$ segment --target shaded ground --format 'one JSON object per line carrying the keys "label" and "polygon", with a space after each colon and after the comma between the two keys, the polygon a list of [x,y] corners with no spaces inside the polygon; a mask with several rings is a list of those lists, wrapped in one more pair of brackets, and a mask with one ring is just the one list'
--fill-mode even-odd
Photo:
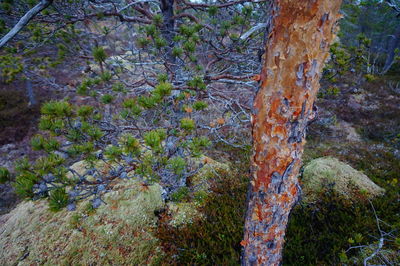
{"label": "shaded ground", "polygon": [[[338,93],[332,93],[331,84],[324,84],[317,104],[319,108],[319,120],[311,125],[309,129],[304,157],[304,164],[313,159],[324,156],[333,156],[361,171],[386,191],[385,195],[375,198],[370,202],[362,200],[355,202],[334,191],[328,187],[319,194],[318,200],[311,204],[303,203],[298,205],[292,213],[288,228],[283,265],[336,265],[363,258],[359,253],[360,249],[353,249],[347,253],[343,252],[354,245],[372,245],[379,236],[375,215],[371,204],[375,207],[377,216],[387,224],[381,225],[383,230],[388,231],[399,232],[400,218],[399,194],[400,188],[400,159],[396,134],[400,133],[400,95],[390,89],[385,79],[359,85],[351,84],[351,76],[336,84]],[[207,199],[206,207],[201,209],[207,221],[199,220],[184,228],[174,228],[167,225],[162,218],[157,235],[161,240],[168,259],[164,265],[176,264],[181,265],[195,264],[204,265],[220,264],[235,265],[239,264],[241,246],[245,200],[243,192],[247,190],[250,153],[227,146],[219,146],[212,157],[224,159],[231,162],[236,168],[237,173],[232,177],[222,177],[223,182],[215,182],[213,189],[213,196]],[[395,263],[398,247],[392,239],[385,242],[384,248],[388,259]]]}
{"label": "shaded ground", "polygon": [[[313,158],[324,156],[333,156],[363,172],[377,184],[386,189],[387,194],[373,201],[378,217],[389,224],[399,226],[399,212],[400,170],[400,93],[389,86],[387,78],[365,83],[361,85],[353,84],[350,76],[335,84],[323,84],[317,105],[319,109],[319,119],[309,127],[308,141],[304,157],[305,164]],[[169,264],[216,264],[236,264],[239,258],[245,200],[243,192],[247,189],[250,153],[224,146],[219,146],[212,152],[211,157],[228,161],[236,167],[237,173],[227,179],[217,180],[212,188],[213,195],[201,211],[207,217],[206,222],[200,220],[185,228],[171,228],[164,223],[169,218],[161,219],[157,233],[167,254]],[[341,197],[327,190],[314,206],[299,206],[293,213],[288,232],[288,244],[285,250],[285,265],[294,265],[296,261],[305,264],[314,264],[339,263],[338,254],[351,246],[347,239],[354,237],[355,231],[363,236],[362,244],[369,244],[378,233],[374,215],[368,203],[350,205]],[[37,131],[38,107],[29,107],[23,82],[0,87],[0,165],[10,166],[13,161],[25,155],[35,158],[36,154],[29,149],[29,139]],[[53,74],[59,84],[67,89],[57,94],[52,91],[51,87],[33,84],[39,102],[51,98],[63,97],[69,94],[83,68],[72,64],[70,69],[55,69]],[[10,186],[0,185],[0,214],[5,213],[18,202]],[[228,259],[220,256],[230,254]]]}
{"label": "shaded ground", "polygon": [[[63,98],[72,94],[74,90],[75,79],[78,80],[84,67],[83,63],[78,64],[70,58],[67,58],[63,64],[47,70],[46,77],[35,79],[31,82],[35,104],[30,104],[27,89],[27,82],[20,80],[16,80],[8,84],[0,83],[0,166],[7,167],[12,171],[14,162],[24,156],[26,156],[33,161],[38,157],[39,153],[31,150],[30,143],[30,138],[39,131],[37,127],[40,114],[40,107],[42,102],[54,99]],[[10,184],[0,184],[0,214],[6,213],[19,202]]]}

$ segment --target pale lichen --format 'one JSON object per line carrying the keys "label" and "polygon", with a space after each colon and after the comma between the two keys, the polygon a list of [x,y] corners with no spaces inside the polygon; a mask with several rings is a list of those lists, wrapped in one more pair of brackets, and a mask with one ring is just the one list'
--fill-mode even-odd
{"label": "pale lichen", "polygon": [[322,191],[325,188],[331,187],[336,192],[350,199],[356,199],[355,193],[360,193],[370,198],[382,195],[385,191],[373,182],[363,173],[351,167],[351,166],[332,157],[324,157],[313,160],[305,166],[302,179],[304,196],[303,200],[306,202],[312,201],[316,199],[318,192]]}
{"label": "pale lichen", "polygon": [[62,264],[82,265],[97,264],[114,264],[123,265],[130,264],[139,265],[148,264],[161,253],[158,243],[152,232],[155,228],[157,219],[154,212],[162,207],[164,203],[161,197],[161,187],[157,184],[143,188],[138,181],[129,180],[118,183],[114,186],[113,191],[105,194],[103,199],[107,203],[102,205],[92,213],[88,213],[86,207],[88,202],[82,202],[77,206],[77,210],[73,212],[63,210],[57,213],[48,212],[47,201],[25,202],[21,203],[16,209],[0,218],[0,265],[12,265],[19,262],[20,265],[41,264],[57,265]]}

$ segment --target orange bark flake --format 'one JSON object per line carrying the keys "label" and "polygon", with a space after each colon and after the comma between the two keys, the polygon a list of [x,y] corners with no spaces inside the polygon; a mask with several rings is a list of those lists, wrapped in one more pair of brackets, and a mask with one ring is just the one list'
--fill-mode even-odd
{"label": "orange bark flake", "polygon": [[297,194],[298,190],[296,185],[292,184],[290,188],[290,193],[292,196]]}
{"label": "orange bark flake", "polygon": [[257,205],[257,209],[256,210],[258,219],[261,221],[263,219],[262,206],[260,203],[255,204]]}
{"label": "orange bark flake", "polygon": [[274,128],[273,126],[272,135],[273,136],[277,135],[279,136],[286,135],[286,133],[287,131],[285,126],[275,126]]}
{"label": "orange bark flake", "polygon": [[203,159],[203,163],[206,164],[213,162],[211,161],[213,160],[208,157],[206,157]]}
{"label": "orange bark flake", "polygon": [[240,243],[241,246],[246,247],[244,246],[248,245],[248,241],[246,240],[242,240]]}
{"label": "orange bark flake", "polygon": [[252,79],[252,80],[256,81],[260,81],[261,79],[261,75],[259,74],[257,74],[253,76]]}

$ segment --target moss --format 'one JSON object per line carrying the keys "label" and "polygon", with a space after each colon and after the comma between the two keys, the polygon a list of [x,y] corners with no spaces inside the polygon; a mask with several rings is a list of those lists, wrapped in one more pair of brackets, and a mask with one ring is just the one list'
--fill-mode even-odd
{"label": "moss", "polygon": [[174,193],[171,196],[172,201],[177,202],[179,202],[183,200],[188,196],[189,190],[187,187],[181,187]]}
{"label": "moss", "polygon": [[197,174],[190,178],[189,182],[190,186],[194,187],[197,192],[202,191],[207,191],[212,180],[213,179],[217,178],[221,175],[228,175],[231,170],[228,164],[221,163],[214,160],[206,156],[201,156],[203,157],[193,159],[191,163],[192,163],[195,168],[202,166]]}
{"label": "moss", "polygon": [[206,200],[212,193],[210,188],[215,179],[219,179],[223,176],[229,176],[230,172],[230,167],[226,164],[220,163],[206,156],[192,159],[191,163],[195,168],[200,167],[199,172],[190,178],[188,187],[182,187],[171,195],[173,202],[168,202],[168,213],[171,218],[169,224],[173,226],[179,226],[192,223],[195,219],[199,219],[203,216],[197,209],[207,203]]}
{"label": "moss", "polygon": [[333,189],[339,193],[350,199],[355,199],[357,194],[366,194],[369,198],[383,194],[384,190],[375,184],[364,174],[356,170],[347,164],[341,162],[337,159],[332,157],[324,157],[322,158],[314,159],[305,166],[302,178],[305,200],[310,201],[315,200],[317,192],[321,191],[326,187],[332,186]]}
{"label": "moss", "polygon": [[150,264],[154,258],[159,257],[161,251],[158,247],[158,241],[154,236],[152,231],[156,224],[156,218],[154,212],[163,206],[161,195],[161,189],[159,185],[148,186],[148,190],[142,191],[139,183],[132,180],[114,183],[113,191],[104,195],[103,199],[107,203],[102,205],[93,213],[88,213],[86,209],[87,202],[81,202],[77,207],[77,211],[69,212],[64,209],[57,213],[49,213],[46,201],[24,202],[11,212],[1,218],[0,232],[0,246],[5,247],[0,250],[0,264],[5,265],[16,262],[24,253],[26,246],[29,254],[20,264],[66,264],[81,265],[98,264],[139,265]]}
{"label": "moss", "polygon": [[178,215],[171,217],[171,213],[166,213],[160,220],[156,236],[160,239],[164,254],[163,261],[164,265],[239,265],[241,248],[240,241],[242,241],[246,194],[248,182],[249,154],[240,149],[223,146],[220,150],[229,149],[229,155],[238,162],[234,168],[222,163],[217,162],[207,157],[198,158],[193,164],[204,164],[204,166],[195,177],[190,180],[190,188],[200,188],[191,194],[193,207],[180,205],[182,212],[182,216],[189,214],[191,223],[176,223]]}
{"label": "moss", "polygon": [[171,221],[170,219],[169,224],[175,227],[181,226],[187,224],[191,224],[196,219],[201,218],[201,214],[197,209],[197,205],[191,202],[187,202],[175,203],[172,202],[168,203],[168,208],[169,214],[171,217]]}

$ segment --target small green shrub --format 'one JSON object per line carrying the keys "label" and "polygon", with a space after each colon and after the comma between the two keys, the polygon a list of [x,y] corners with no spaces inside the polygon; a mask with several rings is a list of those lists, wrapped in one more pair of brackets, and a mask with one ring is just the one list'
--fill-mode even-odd
{"label": "small green shrub", "polygon": [[68,195],[65,190],[64,188],[59,188],[54,190],[50,193],[49,202],[49,209],[52,211],[56,212],[67,206],[68,202]]}
{"label": "small green shrub", "polygon": [[366,80],[366,81],[371,82],[376,80],[377,79],[374,75],[370,74],[365,74],[364,77]]}
{"label": "small green shrub", "polygon": [[168,166],[173,172],[179,176],[184,172],[186,165],[186,161],[181,157],[173,157],[168,160]]}
{"label": "small green shrub", "polygon": [[28,172],[24,171],[24,172],[17,176],[15,181],[13,184],[16,193],[23,198],[30,198],[34,196],[33,186],[40,180],[35,174]]}
{"label": "small green shrub", "polygon": [[114,98],[113,96],[109,94],[106,94],[101,97],[101,102],[104,104],[108,104],[113,103],[111,102],[115,99]]}
{"label": "small green shrub", "polygon": [[164,131],[160,130],[155,130],[147,132],[144,136],[144,140],[146,144],[154,150],[158,152],[161,147],[161,143],[165,138],[166,136]]}
{"label": "small green shrub", "polygon": [[172,194],[171,193],[171,197],[172,201],[176,202],[180,202],[184,200],[188,195],[190,191],[189,190],[187,187],[182,187],[177,190],[177,191]]}
{"label": "small green shrub", "polygon": [[0,167],[0,184],[3,184],[10,180],[10,174],[7,168],[3,167]]}
{"label": "small green shrub", "polygon": [[181,128],[187,131],[191,131],[194,130],[196,126],[194,120],[189,118],[183,118],[182,120],[181,118],[180,124]]}
{"label": "small green shrub", "polygon": [[170,95],[171,94],[172,86],[170,83],[164,82],[159,83],[161,84],[156,85],[155,89],[154,87],[153,95],[158,95],[160,99]]}
{"label": "small green shrub", "polygon": [[204,82],[203,78],[199,77],[194,77],[193,79],[188,82],[188,86],[191,88],[193,88],[203,90],[207,89],[206,88],[206,84]]}
{"label": "small green shrub", "polygon": [[208,104],[206,102],[202,101],[198,101],[193,104],[193,108],[198,111],[206,109],[208,106]]}
{"label": "small green shrub", "polygon": [[100,63],[105,61],[107,59],[107,55],[103,47],[94,47],[92,51],[92,54],[96,62]]}

